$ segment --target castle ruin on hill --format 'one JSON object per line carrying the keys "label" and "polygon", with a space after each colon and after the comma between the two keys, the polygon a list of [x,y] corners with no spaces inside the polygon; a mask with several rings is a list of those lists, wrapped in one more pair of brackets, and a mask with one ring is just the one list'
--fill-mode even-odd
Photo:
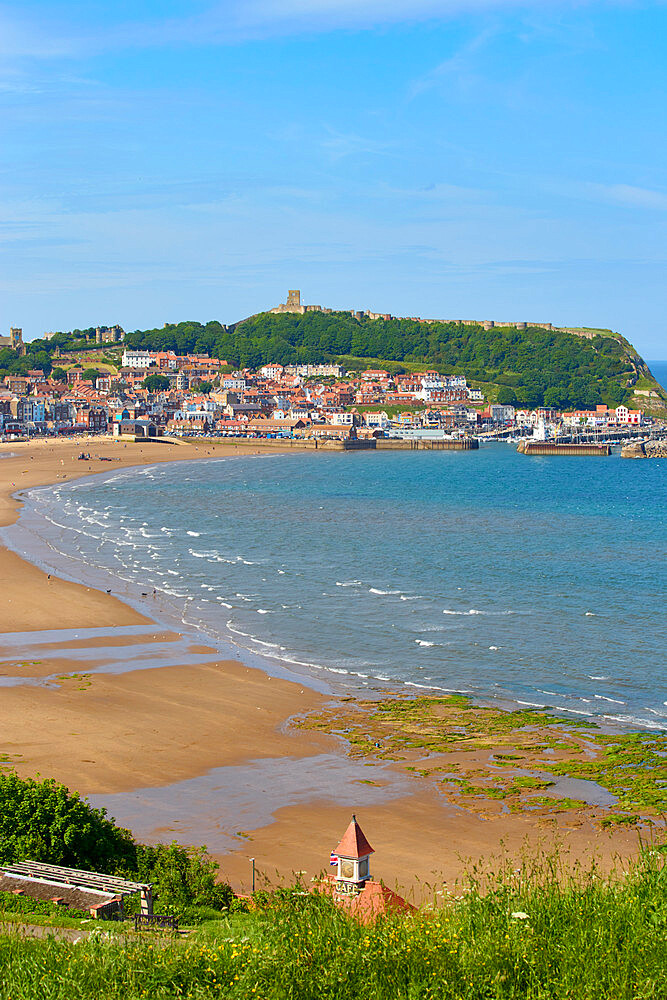
{"label": "castle ruin on hill", "polygon": [[317,312],[328,314],[339,311],[348,312],[359,321],[365,318],[373,320],[381,319],[385,320],[398,319],[429,324],[439,322],[456,322],[466,326],[480,325],[486,330],[496,327],[511,327],[520,330],[524,330],[530,327],[534,327],[551,331],[568,333],[588,339],[593,339],[599,331],[582,328],[569,328],[557,327],[550,323],[541,322],[478,320],[460,320],[426,319],[417,316],[405,317],[395,317],[388,313],[381,313],[364,310],[336,310],[318,305],[306,305],[302,303],[300,289],[288,290],[287,301],[272,308],[269,312],[275,314],[285,313],[302,314],[310,312]]}

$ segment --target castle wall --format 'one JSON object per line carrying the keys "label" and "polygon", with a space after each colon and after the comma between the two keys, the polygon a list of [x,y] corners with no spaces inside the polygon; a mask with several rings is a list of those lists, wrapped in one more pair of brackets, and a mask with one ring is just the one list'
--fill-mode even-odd
{"label": "castle wall", "polygon": [[[419,323],[456,322],[464,326],[482,326],[485,331],[497,327],[507,327],[519,330],[525,330],[531,327],[552,331],[568,333],[591,340],[598,334],[594,331],[578,328],[555,327],[552,323],[519,321],[469,320],[448,320],[424,319],[420,317],[393,317],[392,314],[352,309],[347,311],[355,318],[360,321],[365,318],[376,320],[380,319],[388,321],[394,318],[411,320]],[[305,305],[301,303],[301,294],[299,290],[289,290],[286,302],[278,305],[268,311],[273,314],[286,313],[303,314],[307,312],[321,312],[329,315],[335,310],[317,305]]]}

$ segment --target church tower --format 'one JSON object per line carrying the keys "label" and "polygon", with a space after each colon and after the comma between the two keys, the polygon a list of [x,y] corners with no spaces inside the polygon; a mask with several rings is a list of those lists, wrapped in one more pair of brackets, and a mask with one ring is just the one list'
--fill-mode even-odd
{"label": "church tower", "polygon": [[26,349],[22,336],[22,328],[18,328],[10,327],[10,336],[11,348],[16,351],[20,355],[25,355]]}
{"label": "church tower", "polygon": [[357,822],[355,814],[352,819],[333,855],[337,858],[337,873],[336,878],[341,888],[348,887],[363,888],[366,882],[370,877],[370,856],[374,851]]}

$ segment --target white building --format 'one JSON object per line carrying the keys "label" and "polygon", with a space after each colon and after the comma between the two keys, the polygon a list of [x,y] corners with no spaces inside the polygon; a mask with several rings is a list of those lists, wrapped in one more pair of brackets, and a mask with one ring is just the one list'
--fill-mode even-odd
{"label": "white building", "polygon": [[280,379],[283,374],[284,368],[282,365],[274,364],[269,364],[262,367],[259,372],[262,377],[273,379]]}
{"label": "white building", "polygon": [[330,414],[329,420],[331,424],[342,426],[354,426],[357,422],[359,415],[351,412],[335,412]]}
{"label": "white building", "polygon": [[152,362],[151,354],[146,351],[129,350],[125,348],[122,358],[122,366],[137,369],[145,369],[149,368]]}
{"label": "white building", "polygon": [[643,422],[643,412],[639,410],[629,410],[623,403],[616,408],[616,418],[618,423],[632,425],[641,425]]}
{"label": "white building", "polygon": [[285,367],[285,373],[293,375],[298,375],[306,377],[331,377],[340,378],[343,374],[343,370],[341,366],[337,364],[318,364],[316,365],[290,365]]}
{"label": "white building", "polygon": [[506,423],[514,420],[515,414],[515,406],[499,404],[491,404],[489,408],[492,421],[499,423]]}
{"label": "white building", "polygon": [[541,416],[537,422],[537,423],[533,429],[533,439],[537,441],[546,441],[547,437],[547,428],[544,420]]}
{"label": "white building", "polygon": [[390,422],[387,414],[384,410],[379,412],[365,412],[363,415],[364,421],[367,427],[385,430],[389,425]]}
{"label": "white building", "polygon": [[307,420],[311,418],[312,407],[308,405],[300,405],[298,404],[291,407],[289,411],[289,418],[292,420]]}

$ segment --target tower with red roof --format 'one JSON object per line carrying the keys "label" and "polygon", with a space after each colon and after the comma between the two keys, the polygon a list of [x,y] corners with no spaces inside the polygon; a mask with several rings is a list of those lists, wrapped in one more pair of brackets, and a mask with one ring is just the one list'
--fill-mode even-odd
{"label": "tower with red roof", "polygon": [[337,866],[337,875],[327,875],[316,881],[311,891],[324,893],[332,899],[333,903],[363,923],[369,923],[391,911],[407,914],[415,911],[415,907],[380,882],[374,881],[370,876],[370,855],[375,853],[354,816],[335,851],[331,851],[331,864]]}
{"label": "tower with red roof", "polygon": [[354,815],[334,853],[337,860],[337,881],[343,885],[362,888],[370,877],[370,856],[374,852],[357,821]]}

